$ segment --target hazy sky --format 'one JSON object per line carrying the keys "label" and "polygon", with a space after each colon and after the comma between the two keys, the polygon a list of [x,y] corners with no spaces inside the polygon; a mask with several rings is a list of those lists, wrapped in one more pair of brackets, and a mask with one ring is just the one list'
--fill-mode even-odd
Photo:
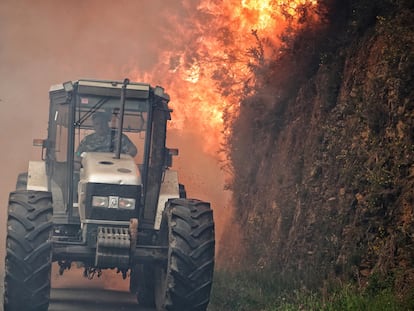
{"label": "hazy sky", "polygon": [[1,201],[4,207],[11,184],[15,184],[15,177],[18,172],[25,171],[29,158],[40,155],[40,150],[32,147],[32,138],[42,138],[46,137],[48,106],[48,90],[50,85],[81,78],[123,79],[125,74],[133,68],[147,68],[157,61],[156,49],[161,42],[161,37],[158,32],[159,4],[163,1],[112,1],[92,0],[88,1],[22,0],[1,0],[0,5],[0,103],[3,113],[2,129],[0,136],[3,151],[0,156],[3,164],[3,173],[0,181]]}

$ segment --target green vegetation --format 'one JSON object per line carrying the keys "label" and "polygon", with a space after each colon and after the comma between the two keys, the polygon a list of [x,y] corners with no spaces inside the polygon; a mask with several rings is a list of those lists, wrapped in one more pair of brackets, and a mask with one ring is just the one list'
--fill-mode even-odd
{"label": "green vegetation", "polygon": [[414,310],[414,292],[396,295],[391,287],[377,286],[378,282],[377,275],[372,285],[360,290],[355,284],[348,284],[316,292],[304,288],[297,290],[292,282],[283,279],[268,271],[257,272],[241,272],[233,273],[221,271],[217,271],[213,285],[212,296],[209,311],[239,310],[244,311],[296,311],[300,310],[323,311],[359,310],[368,311],[397,311]]}

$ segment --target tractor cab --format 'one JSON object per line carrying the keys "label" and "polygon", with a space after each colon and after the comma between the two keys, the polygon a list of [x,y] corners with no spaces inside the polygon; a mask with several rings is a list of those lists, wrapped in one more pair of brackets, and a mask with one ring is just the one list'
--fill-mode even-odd
{"label": "tractor cab", "polygon": [[[56,224],[77,224],[84,219],[89,210],[95,203],[102,208],[109,206],[116,208],[116,203],[128,202],[128,210],[124,211],[126,220],[133,216],[138,217],[145,214],[145,222],[149,225],[154,223],[154,213],[144,212],[145,203],[156,204],[162,173],[165,168],[165,157],[169,151],[165,147],[165,133],[166,123],[171,115],[167,105],[169,98],[162,88],[140,83],[129,83],[125,85],[121,82],[88,80],[80,80],[52,86],[50,90],[50,105],[48,138],[44,143],[46,149],[45,156],[48,188],[53,189],[52,193],[56,212],[54,216]],[[102,142],[89,142],[90,151],[79,153],[79,146],[84,139],[94,133],[93,118],[97,114],[106,115],[109,132],[106,149],[101,146]],[[125,137],[136,146],[137,152],[134,157],[122,153],[122,141]],[[114,195],[125,190],[126,198]],[[93,190],[100,195],[92,195],[86,188]],[[151,188],[147,182],[151,180]],[[155,117],[158,122],[152,122]],[[116,141],[121,138],[120,144]]]}

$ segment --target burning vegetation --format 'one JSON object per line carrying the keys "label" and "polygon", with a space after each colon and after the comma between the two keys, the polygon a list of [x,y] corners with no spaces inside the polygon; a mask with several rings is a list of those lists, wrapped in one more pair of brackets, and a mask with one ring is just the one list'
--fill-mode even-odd
{"label": "burning vegetation", "polygon": [[[169,49],[161,54],[156,68],[146,75],[156,80],[162,80],[174,100],[174,107],[177,107],[172,126],[179,129],[188,128],[193,125],[196,131],[207,135],[202,135],[207,150],[215,154],[231,131],[232,122],[237,118],[240,104],[246,98],[254,93],[263,78],[264,69],[279,56],[286,47],[288,39],[307,26],[319,24],[320,18],[319,13],[320,7],[315,0],[273,1],[269,0],[257,1],[210,1],[188,1],[175,11],[165,12],[167,28],[174,29],[174,33],[168,32]],[[139,72],[134,75],[140,77]]]}
{"label": "burning vegetation", "polygon": [[[216,179],[228,190],[232,190],[235,177],[233,166],[234,160],[230,154],[234,144],[232,133],[238,130],[235,122],[238,118],[242,102],[248,101],[260,91],[260,96],[272,96],[272,89],[284,94],[276,95],[280,98],[291,91],[291,86],[286,84],[285,75],[293,76],[288,65],[295,61],[286,51],[293,50],[294,38],[304,31],[314,34],[323,28],[325,16],[325,6],[313,0],[271,1],[209,1],[184,1],[181,6],[164,11],[165,20],[162,26],[167,48],[160,54],[158,63],[153,70],[143,74],[135,69],[129,74],[134,80],[153,81],[161,81],[171,96],[174,113],[170,126],[175,133],[183,140],[193,139],[201,142],[199,148],[211,157],[203,162],[205,163],[215,159],[222,172],[215,171],[216,176],[208,177],[207,184]],[[220,194],[217,190],[213,203],[218,223],[217,232],[219,238],[232,220],[231,211],[233,203],[228,203],[227,195]],[[206,186],[206,181],[200,182],[196,176],[204,164],[200,163],[199,168],[192,171],[188,178],[193,185],[202,183]],[[185,162],[198,162],[185,149],[182,153]],[[284,64],[280,76],[276,77],[272,73],[278,70],[279,64]],[[246,158],[250,152],[248,151],[239,155]],[[273,85],[268,85],[269,79],[275,79]],[[210,168],[202,175],[210,176]],[[239,234],[235,228],[232,236]],[[189,144],[198,147],[198,143],[194,142]],[[313,47],[308,47],[308,56]],[[280,59],[290,57],[285,62]],[[301,70],[298,64],[297,73]],[[268,89],[267,93],[262,88]]]}
{"label": "burning vegetation", "polygon": [[[413,280],[412,249],[413,219],[412,166],[413,120],[412,68],[413,64],[412,5],[409,1],[237,1],[225,3],[202,1],[194,7],[189,2],[184,14],[171,14],[169,24],[183,25],[172,43],[173,49],[163,55],[164,65],[168,64],[169,71],[161,74],[172,85],[183,85],[173,89],[192,90],[175,94],[177,108],[190,105],[172,126],[179,128],[196,123],[192,130],[202,133],[207,151],[223,150],[218,156],[227,172],[227,187],[232,190],[235,221],[240,229],[240,244],[234,245],[234,231],[226,224],[219,251],[222,267],[247,269],[259,273],[264,271],[278,279],[283,278],[294,286],[310,289],[323,288],[322,294],[329,292],[329,284],[349,281],[373,294],[389,286],[405,296],[412,292]],[[245,250],[240,254],[241,244]]]}
{"label": "burning vegetation", "polygon": [[[258,66],[255,72],[260,72],[261,80],[255,83],[255,92],[241,101],[237,120],[233,124],[229,141],[230,156],[234,174],[232,186],[236,218],[242,230],[242,238],[245,248],[240,267],[263,275],[263,286],[253,282],[274,297],[274,302],[284,295],[279,286],[285,283],[285,290],[291,286],[309,291],[320,289],[324,300],[329,302],[332,284],[352,283],[368,297],[389,290],[401,301],[412,301],[414,278],[412,261],[413,255],[413,137],[413,52],[412,5],[409,1],[323,1],[328,11],[318,17],[322,23],[298,30],[277,57],[271,59],[266,66]],[[244,291],[239,297],[247,296],[254,301],[250,308],[265,308],[266,303]],[[396,304],[403,310],[413,308],[410,303],[403,306]],[[233,247],[230,242],[227,246],[229,254]]]}

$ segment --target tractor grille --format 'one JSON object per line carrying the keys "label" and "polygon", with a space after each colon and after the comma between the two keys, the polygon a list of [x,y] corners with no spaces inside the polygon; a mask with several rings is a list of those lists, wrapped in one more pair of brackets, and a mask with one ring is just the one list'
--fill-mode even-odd
{"label": "tractor grille", "polygon": [[[133,185],[100,184],[98,183],[88,183],[86,187],[85,212],[86,219],[99,220],[105,220],[128,221],[132,218],[137,218],[140,206],[141,192],[141,186]],[[124,209],[120,208],[116,205],[109,205],[109,207],[97,207],[92,206],[93,198],[96,197],[107,197],[110,202],[114,201],[118,202],[119,198],[129,198],[135,200],[135,204],[132,208]]]}

